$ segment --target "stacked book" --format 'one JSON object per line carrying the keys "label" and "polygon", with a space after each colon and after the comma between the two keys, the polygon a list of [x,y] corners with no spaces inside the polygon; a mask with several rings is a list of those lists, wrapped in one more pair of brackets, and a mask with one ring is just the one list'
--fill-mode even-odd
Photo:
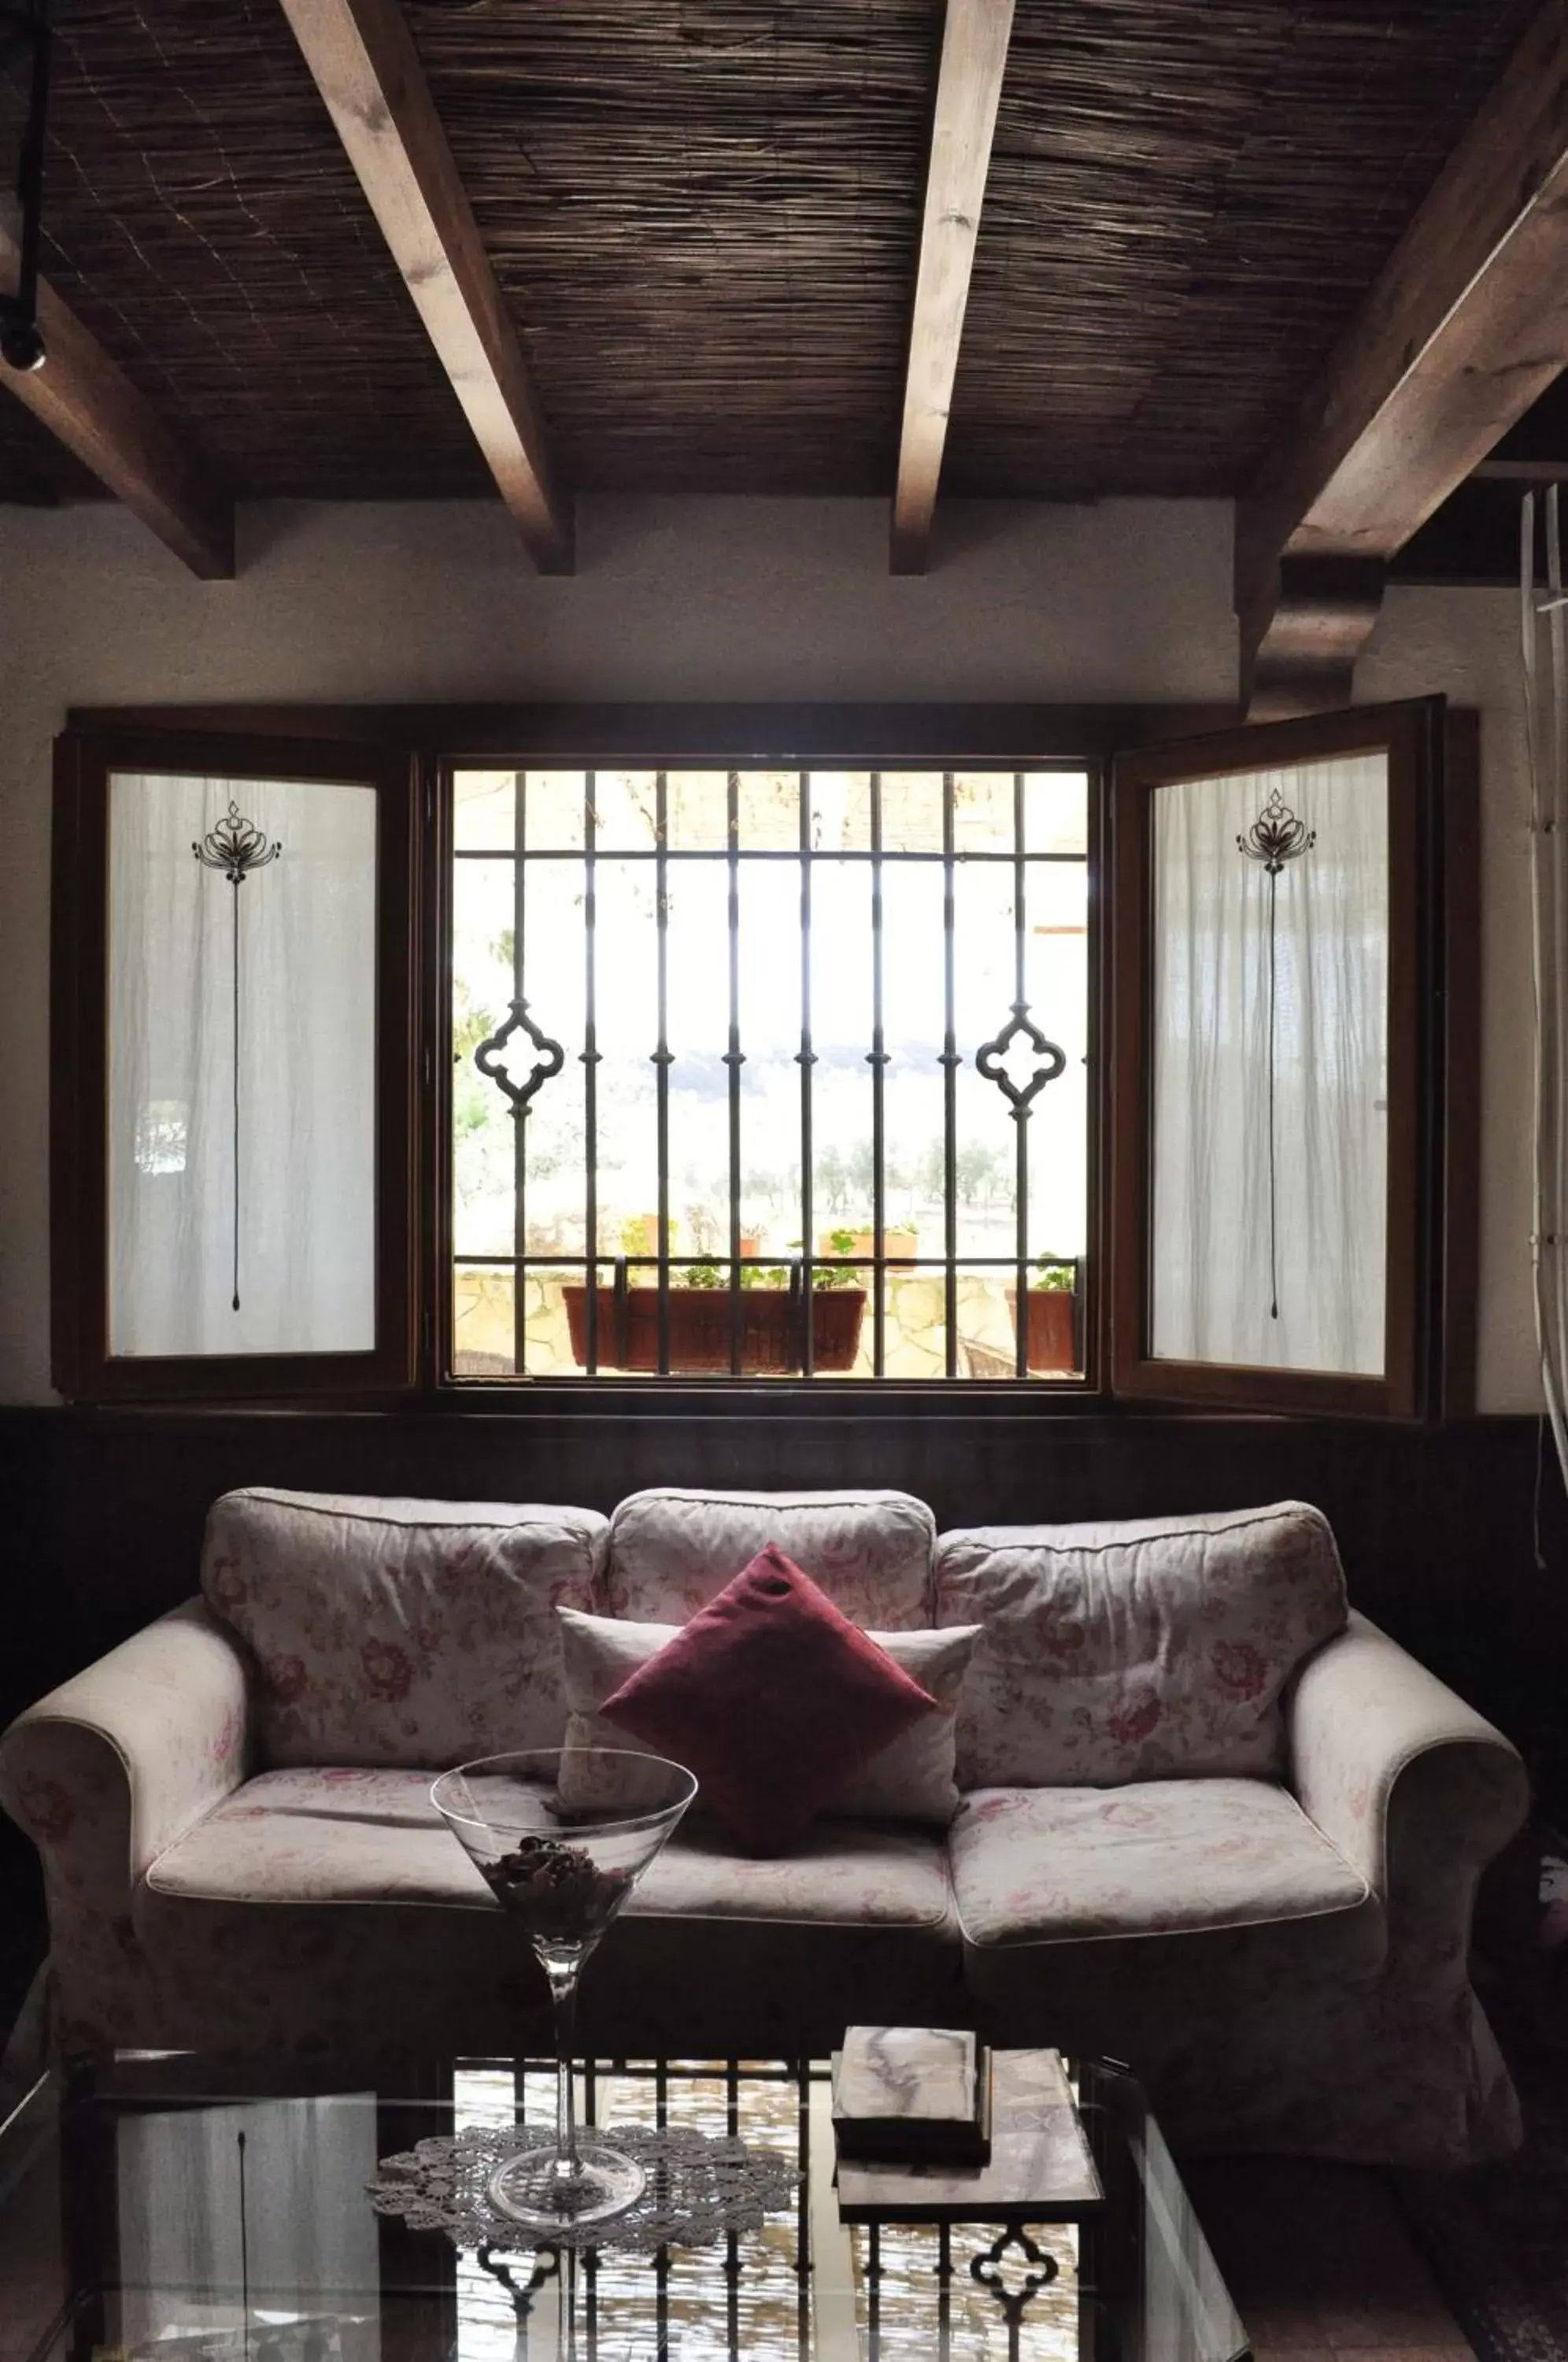
{"label": "stacked book", "polygon": [[912,2164],[941,2162],[983,2164],[990,2152],[991,2080],[989,2053],[976,2035],[967,2031],[903,2027],[851,2026],[833,2059],[833,2114],[840,2159]]}
{"label": "stacked book", "polygon": [[1050,2048],[988,2050],[973,2033],[944,2029],[851,2026],[833,2061],[833,2114],[838,2158],[837,2189],[841,2218],[846,2222],[933,2221],[1043,2222],[1081,2220],[1103,2202],[1102,2189],[1061,2055]]}

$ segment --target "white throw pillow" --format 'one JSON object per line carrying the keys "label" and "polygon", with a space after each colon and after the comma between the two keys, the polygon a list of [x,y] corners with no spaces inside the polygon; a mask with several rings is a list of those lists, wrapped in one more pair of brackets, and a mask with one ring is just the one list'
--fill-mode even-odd
{"label": "white throw pillow", "polygon": [[[960,1691],[979,1626],[868,1634],[935,1701],[938,1708],[881,1750],[823,1810],[832,1816],[882,1817],[948,1825],[959,1803],[955,1775],[956,1714]],[[602,1617],[561,1606],[558,1608],[568,1716],[566,1749],[600,1748],[652,1752],[626,1732],[600,1716],[598,1709],[635,1672],[675,1637],[680,1626]],[[570,1781],[563,1775],[562,1789],[570,1794]]]}

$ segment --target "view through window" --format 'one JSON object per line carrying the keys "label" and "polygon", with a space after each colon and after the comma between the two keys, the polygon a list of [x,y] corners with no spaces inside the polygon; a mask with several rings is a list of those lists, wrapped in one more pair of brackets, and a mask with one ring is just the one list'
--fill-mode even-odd
{"label": "view through window", "polygon": [[452,1368],[458,1377],[621,1374],[900,1379],[1067,1377],[1082,1368],[1082,1274],[1088,1218],[1088,778],[1080,767],[1025,769],[457,770],[452,889]]}

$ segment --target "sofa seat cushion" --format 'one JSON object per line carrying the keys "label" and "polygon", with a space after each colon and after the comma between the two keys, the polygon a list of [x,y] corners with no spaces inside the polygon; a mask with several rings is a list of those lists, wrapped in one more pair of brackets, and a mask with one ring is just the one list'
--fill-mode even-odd
{"label": "sofa seat cushion", "polygon": [[1330,1526],[1315,1507],[1288,1502],[1246,1511],[1081,1526],[990,1528],[944,1534],[935,1558],[936,1624],[985,1626],[966,1683],[957,1731],[959,1787],[1103,1785],[1179,1777],[1279,1777],[1286,1760],[1280,1695],[1311,1651],[1345,1628],[1345,1584]]}
{"label": "sofa seat cushion", "polygon": [[201,1579],[208,1607],[245,1643],[256,1670],[255,1709],[261,1761],[271,1767],[326,1763],[447,1767],[490,1752],[560,1747],[566,1721],[556,1606],[591,1607],[609,1525],[600,1513],[569,1507],[316,1496],[252,1488],[224,1496],[209,1513]]}
{"label": "sofa seat cushion", "polygon": [[[303,1768],[260,1774],[159,1856],[132,1898],[135,1932],[156,1984],[158,2041],[221,2051],[323,2049],[349,2058],[408,2048],[497,2054],[549,2043],[544,1980],[517,1926],[500,1909],[428,1801],[428,1774],[389,1770]],[[661,1856],[589,1965],[579,2018],[584,2045],[609,2054],[636,2049],[715,2056],[782,2056],[829,2046],[856,2020],[951,2024],[963,2010],[962,1959],[942,1838],[914,1826],[840,1820],[815,1827],[790,1855],[758,1860],[734,1852],[713,1826],[689,1821]]]}
{"label": "sofa seat cushion", "polygon": [[739,1573],[769,1542],[776,1543],[823,1590],[845,1617],[865,1629],[912,1629],[932,1624],[934,1520],[928,1507],[902,1492],[881,1489],[777,1493],[661,1488],[635,1493],[617,1506],[611,1521],[604,1600],[613,1615],[629,1619],[684,1623]]}
{"label": "sofa seat cushion", "polygon": [[953,1904],[942,1838],[908,1824],[825,1820],[815,1825],[789,1854],[758,1859],[737,1851],[716,1824],[688,1822],[650,1869],[627,1907],[631,1915],[890,1929],[938,1929],[951,1922]]}
{"label": "sofa seat cushion", "polygon": [[238,1904],[435,1904],[490,1909],[491,1899],[484,1880],[430,1803],[431,1774],[415,1770],[304,1767],[265,1772],[248,1782],[156,1859],[147,1874],[143,1892],[150,1896]]}
{"label": "sofa seat cushion", "polygon": [[1198,1932],[1353,1913],[1368,1899],[1368,1886],[1282,1788],[1249,1779],[1144,1782],[1122,1789],[985,1789],[966,1796],[950,1834],[955,1905],[966,1943],[977,1948],[1048,1946],[1090,1939]]}
{"label": "sofa seat cushion", "polygon": [[[391,1770],[318,1768],[265,1772],[247,1783],[160,1855],[149,1870],[143,1892],[147,1897],[255,1904],[441,1904],[492,1909],[489,1888],[430,1804],[428,1773]],[[648,1871],[627,1909],[641,1915],[913,1927],[940,1926],[952,1911],[945,1855],[939,1837],[906,1825],[836,1821],[815,1830],[789,1855],[758,1860],[735,1849],[714,1825],[698,1821],[683,1827]]]}

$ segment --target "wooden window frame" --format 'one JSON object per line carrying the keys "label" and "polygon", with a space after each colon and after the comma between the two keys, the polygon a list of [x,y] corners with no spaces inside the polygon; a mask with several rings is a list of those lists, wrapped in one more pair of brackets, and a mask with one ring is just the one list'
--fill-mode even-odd
{"label": "wooden window frame", "polygon": [[[53,933],[51,947],[51,1279],[54,1385],[68,1399],[102,1403],[202,1398],[248,1401],[386,1393],[409,1386],[415,1374],[414,1316],[416,850],[409,762],[396,754],[337,740],[119,727],[110,731],[71,728],[56,742],[53,813]],[[377,792],[377,1095],[374,1347],[366,1352],[193,1356],[114,1356],[108,1344],[107,940],[109,783],[114,772],[193,773],[241,779],[315,779],[368,785]]]}
{"label": "wooden window frame", "polygon": [[[412,1403],[458,1415],[755,1417],[776,1407],[828,1422],[899,1416],[1077,1416],[1171,1403],[1176,1408],[1454,1418],[1473,1410],[1477,1171],[1477,739],[1474,718],[1426,700],[1408,709],[1428,715],[1441,793],[1430,800],[1418,914],[1422,1000],[1421,1242],[1414,1377],[1406,1409],[1330,1387],[1176,1390],[1126,1368],[1129,1098],[1121,1076],[1132,957],[1118,798],[1140,764],[1177,777],[1239,721],[1233,706],[337,706],[99,708],[73,710],[56,750],[52,1020],[51,1197],[55,1385],[82,1403],[229,1400],[285,1406],[325,1396],[361,1408]],[[1091,1076],[1085,1374],[1079,1380],[549,1379],[445,1377],[450,1317],[445,1127],[448,1095],[444,771],[471,764],[722,766],[1018,765],[1077,760],[1092,772],[1098,819],[1091,841]],[[105,1352],[105,953],[106,777],[111,767],[282,776],[301,765],[308,775],[372,780],[394,825],[382,833],[379,903],[384,1022],[379,1040],[377,1348],[373,1353],[110,1361]],[[1342,719],[1353,734],[1365,727],[1361,708]]]}
{"label": "wooden window frame", "polygon": [[[1476,1118],[1475,985],[1477,790],[1474,716],[1449,715],[1440,697],[1243,728],[1117,758],[1111,786],[1110,1241],[1110,1384],[1116,1395],[1141,1404],[1406,1420],[1456,1415],[1473,1405]],[[1148,1335],[1152,1274],[1152,1043],[1153,930],[1150,823],[1154,796],[1165,786],[1270,766],[1386,751],[1389,813],[1388,1144],[1385,1373],[1382,1377],[1203,1363],[1152,1355]]]}

